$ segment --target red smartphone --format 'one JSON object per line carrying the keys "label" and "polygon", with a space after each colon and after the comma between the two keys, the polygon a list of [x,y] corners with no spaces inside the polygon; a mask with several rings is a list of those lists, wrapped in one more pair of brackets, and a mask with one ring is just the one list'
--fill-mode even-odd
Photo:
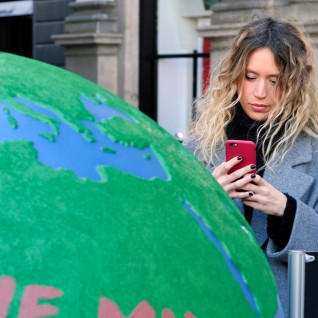
{"label": "red smartphone", "polygon": [[[252,165],[252,164],[256,165],[256,146],[254,142],[245,140],[227,140],[226,143],[226,161],[228,161],[234,157],[241,156],[242,156],[242,160],[236,165],[231,169],[229,170],[228,174],[229,174],[239,169],[248,165]],[[252,173],[256,173],[256,169],[252,171]]]}

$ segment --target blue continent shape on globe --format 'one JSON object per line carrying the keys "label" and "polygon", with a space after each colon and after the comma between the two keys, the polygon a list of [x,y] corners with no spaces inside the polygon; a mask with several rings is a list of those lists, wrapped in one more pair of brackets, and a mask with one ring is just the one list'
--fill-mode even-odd
{"label": "blue continent shape on globe", "polygon": [[[150,147],[139,149],[133,146],[127,146],[121,143],[116,142],[102,132],[98,127],[98,123],[113,117],[119,117],[132,122],[136,122],[133,118],[107,105],[99,105],[83,97],[81,99],[87,110],[92,114],[97,125],[92,122],[83,120],[83,125],[87,127],[92,134],[93,142],[85,138],[50,110],[43,108],[36,104],[21,98],[16,98],[17,101],[35,111],[49,118],[55,122],[55,127],[16,110],[5,103],[1,102],[0,106],[3,110],[0,114],[0,141],[17,140],[26,139],[32,142],[38,153],[38,161],[53,168],[63,168],[72,170],[79,177],[88,178],[94,180],[100,180],[101,178],[95,168],[100,165],[110,165],[134,175],[148,179],[155,177],[166,179],[168,178],[167,174],[155,154]],[[8,118],[8,114],[17,126],[13,127]]]}

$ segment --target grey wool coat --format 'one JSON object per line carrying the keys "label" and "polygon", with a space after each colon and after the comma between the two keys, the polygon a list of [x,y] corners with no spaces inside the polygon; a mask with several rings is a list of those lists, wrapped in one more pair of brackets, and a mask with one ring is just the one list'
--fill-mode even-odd
{"label": "grey wool coat", "polygon": [[[279,294],[285,313],[287,313],[288,303],[288,272],[287,263],[289,250],[300,249],[308,251],[318,251],[318,140],[303,132],[296,140],[294,144],[285,157],[282,162],[275,165],[273,171],[266,168],[263,177],[277,189],[295,198],[297,202],[297,207],[293,226],[290,238],[284,249],[277,252],[277,248],[274,241],[270,239],[263,249],[268,259],[277,283]],[[259,211],[254,211],[253,217],[251,225],[254,231],[257,240],[260,246],[268,239],[267,232],[267,215]],[[223,147],[217,151],[214,163],[215,166],[207,163],[207,168],[212,172],[214,167],[225,161],[225,151]],[[200,159],[200,154],[196,149],[195,142],[190,138],[183,144]],[[234,199],[238,207],[243,213],[243,205],[240,200]]]}

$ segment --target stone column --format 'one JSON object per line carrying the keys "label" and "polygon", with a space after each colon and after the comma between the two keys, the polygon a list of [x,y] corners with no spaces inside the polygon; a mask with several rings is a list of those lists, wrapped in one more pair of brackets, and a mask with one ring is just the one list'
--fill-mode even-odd
{"label": "stone column", "polygon": [[64,28],[64,34],[53,36],[54,41],[65,48],[65,65],[67,69],[89,79],[112,92],[118,95],[119,67],[119,48],[122,42],[122,36],[119,32],[116,0],[77,0],[69,4],[73,11],[73,13],[65,19]]}
{"label": "stone column", "polygon": [[119,32],[123,35],[123,39],[119,54],[119,62],[120,60],[119,69],[119,95],[133,106],[138,107],[139,103],[139,15],[139,0],[117,0],[117,4],[119,16]]}
{"label": "stone column", "polygon": [[211,41],[211,65],[212,75],[233,38],[242,26],[252,20],[266,16],[281,17],[288,20],[295,21],[303,25],[305,30],[311,38],[315,51],[316,56],[318,57],[318,0],[248,0],[244,1],[230,0],[221,0],[211,7],[211,14],[209,19],[204,18],[198,19],[198,32],[200,36],[207,38]]}

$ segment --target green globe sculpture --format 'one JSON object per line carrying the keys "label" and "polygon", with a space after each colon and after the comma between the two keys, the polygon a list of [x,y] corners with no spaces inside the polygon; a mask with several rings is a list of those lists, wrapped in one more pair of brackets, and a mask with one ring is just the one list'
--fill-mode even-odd
{"label": "green globe sculpture", "polygon": [[39,317],[102,318],[151,318],[160,317],[167,318],[182,317],[189,318],[282,317],[275,282],[269,266],[249,227],[232,202],[201,163],[176,140],[138,110],[99,86],[74,74],[47,64],[5,53],[0,53],[0,256],[0,317],[35,318]]}

